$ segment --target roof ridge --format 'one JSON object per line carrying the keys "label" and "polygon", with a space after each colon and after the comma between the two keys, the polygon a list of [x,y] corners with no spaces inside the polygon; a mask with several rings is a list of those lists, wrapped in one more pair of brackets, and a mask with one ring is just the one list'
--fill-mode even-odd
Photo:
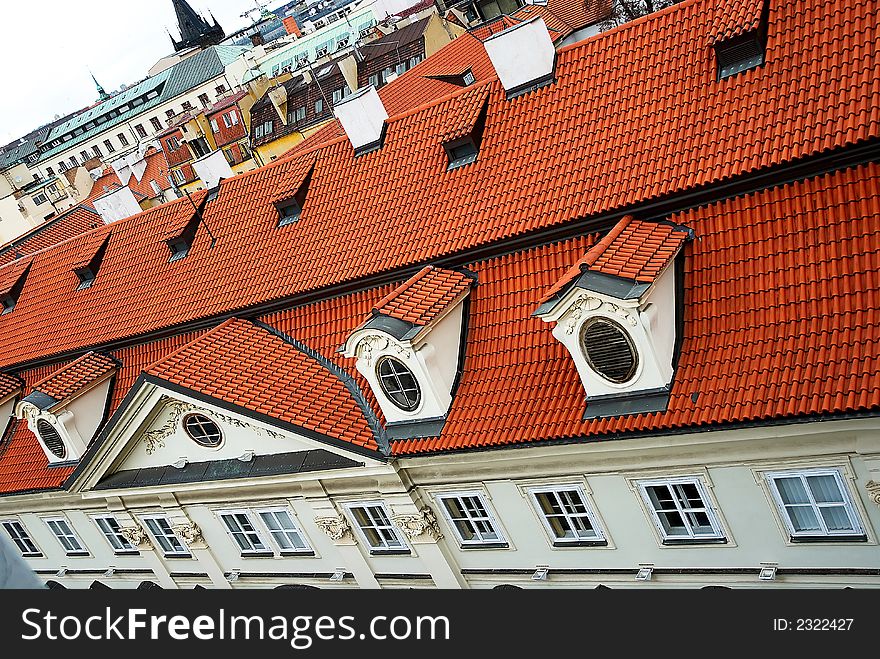
{"label": "roof ridge", "polygon": [[440,97],[436,97],[424,103],[392,116],[388,118],[387,122],[397,121],[407,118],[420,112],[458,97],[485,87],[487,92],[491,92],[491,84],[498,79],[496,75],[463,88],[457,89],[450,93]]}
{"label": "roof ridge", "polygon": [[382,454],[388,457],[391,453],[391,448],[386,434],[375,412],[369,404],[362,390],[352,376],[342,368],[317,351],[298,340],[262,321],[254,319],[247,321],[271,334],[285,342],[315,361],[338,379],[345,387],[363,413],[366,421]]}
{"label": "roof ridge", "polygon": [[582,269],[589,269],[608,248],[631,223],[634,219],[632,215],[626,215],[618,221],[606,235],[591,247],[585,256],[581,265]]}

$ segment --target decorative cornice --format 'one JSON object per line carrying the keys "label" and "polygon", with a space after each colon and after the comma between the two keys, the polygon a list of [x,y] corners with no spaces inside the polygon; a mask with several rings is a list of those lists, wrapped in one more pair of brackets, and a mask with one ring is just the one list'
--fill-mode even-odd
{"label": "decorative cornice", "polygon": [[393,522],[410,540],[415,539],[424,535],[434,540],[440,540],[443,536],[435,515],[431,509],[427,507],[423,507],[418,514],[400,514],[391,516]]}
{"label": "decorative cornice", "polygon": [[874,503],[880,506],[880,482],[871,480],[866,483],[866,488],[869,492],[869,496]]}
{"label": "decorative cornice", "polygon": [[335,516],[316,517],[314,520],[316,525],[332,540],[336,542],[347,538],[353,540],[352,530],[346,518],[341,516]]}

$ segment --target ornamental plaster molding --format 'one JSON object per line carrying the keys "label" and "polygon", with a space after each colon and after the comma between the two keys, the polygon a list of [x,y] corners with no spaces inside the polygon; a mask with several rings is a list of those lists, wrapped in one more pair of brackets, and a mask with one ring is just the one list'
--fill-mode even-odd
{"label": "ornamental plaster molding", "polygon": [[565,330],[568,335],[573,334],[580,322],[587,314],[600,310],[611,315],[616,316],[634,328],[638,322],[637,316],[630,311],[611,302],[605,301],[590,295],[581,294],[574,301],[569,308],[567,315],[568,316]]}
{"label": "ornamental plaster molding", "polygon": [[378,334],[367,334],[360,339],[356,345],[355,352],[357,358],[364,360],[366,365],[371,365],[376,353],[386,350],[392,350],[399,356],[404,359],[409,359],[411,355],[411,350],[397,343],[390,340],[385,336]]}
{"label": "ornamental plaster molding", "polygon": [[172,399],[166,396],[163,396],[159,399],[163,409],[171,409],[170,417],[158,428],[148,431],[144,434],[142,439],[146,445],[146,454],[151,455],[160,449],[165,447],[165,439],[174,433],[178,423],[185,413],[196,408],[192,404]]}
{"label": "ornamental plaster molding", "polygon": [[199,526],[193,522],[175,525],[171,529],[189,546],[203,542],[202,532]]}
{"label": "ornamental plaster molding", "polygon": [[133,546],[140,549],[148,550],[152,548],[149,538],[145,530],[140,526],[136,524],[132,526],[124,527],[120,527],[120,534]]}
{"label": "ornamental plaster molding", "polygon": [[424,507],[416,514],[400,514],[392,516],[392,521],[409,539],[413,540],[422,536],[435,540],[441,540],[443,536],[435,515],[430,508]]}
{"label": "ornamental plaster molding", "polygon": [[880,507],[880,482],[871,480],[866,483],[866,489],[868,490],[870,499],[876,504]]}
{"label": "ornamental plaster molding", "polygon": [[351,528],[346,518],[341,516],[333,516],[317,517],[314,519],[315,523],[329,538],[335,542],[346,539],[354,540]]}

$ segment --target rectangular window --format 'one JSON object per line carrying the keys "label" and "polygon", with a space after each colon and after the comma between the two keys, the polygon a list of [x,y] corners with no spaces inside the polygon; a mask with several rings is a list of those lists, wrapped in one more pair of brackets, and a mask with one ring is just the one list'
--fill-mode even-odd
{"label": "rectangular window", "polygon": [[100,159],[103,155],[99,146],[95,145],[93,148],[94,156]]}
{"label": "rectangular window", "polygon": [[198,99],[201,104],[203,108],[207,108],[209,105],[209,100],[207,94],[202,94],[198,95]]}
{"label": "rectangular window", "polygon": [[186,178],[184,174],[181,170],[177,169],[172,171],[172,173],[175,183],[179,185],[186,183]]}
{"label": "rectangular window", "polygon": [[75,155],[70,157],[69,162],[70,160],[71,167],[75,168],[79,166],[79,162],[77,159]]}
{"label": "rectangular window", "polygon": [[105,140],[104,141],[104,145],[108,152],[108,153],[112,153],[116,150],[115,149],[109,139]]}
{"label": "rectangular window", "polygon": [[437,499],[450,525],[453,529],[462,547],[478,546],[487,547],[506,547],[507,543],[502,535],[494,518],[488,510],[481,493],[477,492],[466,492],[462,493],[437,495]]}
{"label": "rectangular window", "polygon": [[216,133],[219,131],[219,127],[215,117],[210,120],[210,125],[213,132]]}
{"label": "rectangular window", "polygon": [[134,127],[136,132],[139,137],[144,138],[147,136],[147,132],[141,124],[138,124]]}
{"label": "rectangular window", "polygon": [[314,106],[314,111],[315,115],[321,115],[323,112],[324,102],[323,104],[323,99],[319,98],[320,99],[316,99]]}
{"label": "rectangular window", "polygon": [[68,167],[66,163],[62,161],[58,163],[58,167],[59,173],[63,173],[63,172],[67,171]]}
{"label": "rectangular window", "polygon": [[305,553],[313,553],[302,532],[294,520],[290,512],[285,507],[276,509],[259,510],[258,514],[268,530],[274,542],[282,554]]}
{"label": "rectangular window", "polygon": [[221,95],[226,92],[226,88],[225,85],[220,84],[222,85],[218,85],[215,89],[215,91],[218,96]]}
{"label": "rectangular window", "polygon": [[423,57],[418,55],[410,58],[409,63],[409,68],[411,68],[415,66],[422,61]]}
{"label": "rectangular window", "polygon": [[175,116],[175,111],[172,109],[170,109],[166,111],[166,117],[169,119],[173,119]]}
{"label": "rectangular window", "polygon": [[224,117],[229,119],[230,125],[226,127],[230,127],[238,125],[238,115],[236,111],[232,110],[229,114]]}
{"label": "rectangular window", "polygon": [[158,131],[162,130],[162,125],[159,119],[155,117],[154,117],[150,119],[151,124],[154,130],[154,131]]}
{"label": "rectangular window", "polygon": [[54,171],[51,167],[47,167],[46,169],[46,173],[48,177],[50,177],[54,176]]}
{"label": "rectangular window", "polygon": [[89,160],[91,156],[89,155],[87,151],[84,150],[80,152],[81,159],[82,157],[82,162],[84,163]]}
{"label": "rectangular window", "polygon": [[359,532],[368,545],[371,553],[394,553],[409,552],[408,547],[397,529],[392,523],[383,504],[379,503],[365,503],[346,506]]}
{"label": "rectangular window", "polygon": [[865,540],[865,534],[839,470],[835,469],[811,469],[807,470],[768,473],[767,477],[776,503],[793,541],[815,539],[838,539]]}
{"label": "rectangular window", "polygon": [[397,63],[395,70],[395,72],[399,75],[401,75],[406,72],[407,68],[407,64],[406,62],[402,62],[398,64]]}
{"label": "rectangular window", "polygon": [[697,541],[725,541],[724,535],[719,522],[710,504],[701,479],[694,477],[679,478],[645,481],[638,482],[641,494],[651,513],[655,523],[662,535],[664,544],[686,543]]}
{"label": "rectangular window", "polygon": [[34,196],[33,200],[36,206],[42,205],[48,202],[48,198],[43,194],[41,193]]}
{"label": "rectangular window", "polygon": [[119,133],[117,137],[122,147],[123,146],[124,147],[129,145],[129,143],[126,137],[123,133]]}
{"label": "rectangular window", "polygon": [[30,557],[43,556],[39,549],[27,533],[23,526],[19,521],[13,520],[2,521],[2,525],[11,539],[23,556]]}
{"label": "rectangular window", "polygon": [[193,106],[191,102],[187,101],[186,101],[182,103],[182,108],[184,112],[188,111],[193,109]]}
{"label": "rectangular window", "polygon": [[124,536],[121,532],[121,528],[115,517],[107,515],[94,518],[96,524],[105,537],[115,553],[137,553],[137,551]]}
{"label": "rectangular window", "polygon": [[74,533],[65,519],[61,518],[44,519],[44,520],[65,551],[68,556],[87,555],[88,553]]}
{"label": "rectangular window", "polygon": [[143,519],[145,523],[166,557],[189,557],[190,553],[183,543],[176,535],[173,531],[167,518],[163,517],[152,517]]}
{"label": "rectangular window", "polygon": [[288,112],[288,122],[292,124],[297,124],[305,120],[306,114],[306,106],[300,106],[293,109]]}
{"label": "rectangular window", "polygon": [[582,488],[576,485],[561,485],[533,488],[528,490],[536,509],[539,513],[554,545],[591,544],[606,544],[604,536],[595,519]]}
{"label": "rectangular window", "polygon": [[227,530],[243,554],[265,554],[272,555],[272,551],[266,546],[246,512],[242,511],[228,511],[218,513]]}
{"label": "rectangular window", "polygon": [[369,84],[373,86],[378,88],[380,83],[378,74],[374,74],[374,75],[369,76],[369,81],[368,79]]}

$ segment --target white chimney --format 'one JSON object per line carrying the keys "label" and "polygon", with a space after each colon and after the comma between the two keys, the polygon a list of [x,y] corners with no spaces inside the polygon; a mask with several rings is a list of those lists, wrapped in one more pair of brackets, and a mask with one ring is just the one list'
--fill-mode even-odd
{"label": "white chimney", "polygon": [[387,112],[374,86],[369,86],[361,89],[334,105],[334,113],[344,129],[355,151],[363,152],[368,147],[380,145],[385,129],[385,122],[388,118]]}
{"label": "white chimney", "polygon": [[93,201],[93,205],[95,209],[101,216],[105,224],[108,224],[140,213],[142,210],[130,188],[126,187],[120,187],[101,196]]}
{"label": "white chimney", "polygon": [[544,21],[539,15],[520,23],[487,38],[484,42],[484,46],[490,59],[509,98],[547,84],[553,80],[556,51]]}
{"label": "white chimney", "polygon": [[192,165],[197,175],[209,190],[218,186],[221,179],[231,178],[234,174],[226,158],[221,150],[217,150],[193,162]]}

